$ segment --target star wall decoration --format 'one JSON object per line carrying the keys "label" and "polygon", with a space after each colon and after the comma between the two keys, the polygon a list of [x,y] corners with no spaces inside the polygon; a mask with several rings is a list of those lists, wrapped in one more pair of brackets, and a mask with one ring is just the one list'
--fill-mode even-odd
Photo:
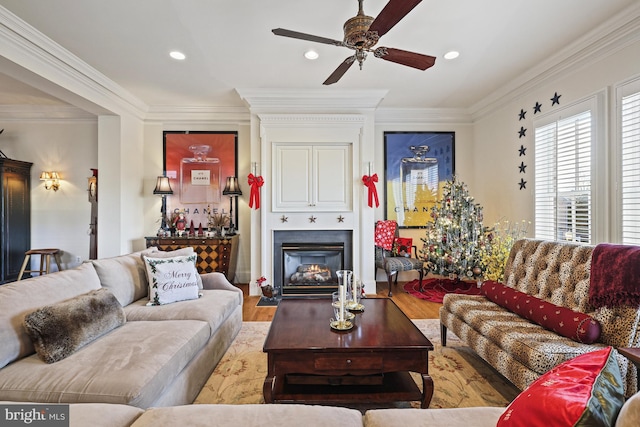
{"label": "star wall decoration", "polygon": [[519,172],[522,173],[526,173],[526,167],[528,166],[523,163],[525,162],[521,162],[521,164],[519,166]]}
{"label": "star wall decoration", "polygon": [[524,120],[526,115],[526,111],[525,111],[522,109],[521,108],[519,115],[519,120]]}
{"label": "star wall decoration", "polygon": [[280,219],[282,223],[284,223],[288,222],[288,217],[287,217],[284,215],[282,215]]}
{"label": "star wall decoration", "polygon": [[526,147],[525,147],[522,145],[521,144],[519,151],[519,156],[525,156],[526,154]]}
{"label": "star wall decoration", "polygon": [[522,177],[519,183],[520,190],[526,189],[526,185],[527,181],[525,181]]}
{"label": "star wall decoration", "polygon": [[343,223],[345,218],[341,215],[337,217],[337,219],[339,223]]}
{"label": "star wall decoration", "polygon": [[525,128],[521,126],[520,130],[519,131],[519,138],[525,137],[526,135],[526,130],[528,129],[525,129]]}
{"label": "star wall decoration", "polygon": [[317,219],[316,217],[312,215],[313,216],[309,217],[309,222],[312,223],[316,223],[316,219]]}
{"label": "star wall decoration", "polygon": [[556,91],[551,99],[552,103],[552,106],[557,104],[558,106],[559,104],[559,98],[563,95],[559,95]]}
{"label": "star wall decoration", "polygon": [[538,102],[537,101],[534,107],[534,114],[540,113],[541,111],[541,109],[542,105]]}

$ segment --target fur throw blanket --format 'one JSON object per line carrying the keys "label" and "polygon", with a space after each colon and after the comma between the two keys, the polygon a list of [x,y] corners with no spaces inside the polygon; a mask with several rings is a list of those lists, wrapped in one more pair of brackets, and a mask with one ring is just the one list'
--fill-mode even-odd
{"label": "fur throw blanket", "polygon": [[28,334],[32,340],[37,353],[46,363],[52,363],[66,358],[82,347],[110,331],[124,324],[126,320],[124,309],[113,294],[105,288],[101,288],[56,304],[40,308],[24,317],[24,324]]}

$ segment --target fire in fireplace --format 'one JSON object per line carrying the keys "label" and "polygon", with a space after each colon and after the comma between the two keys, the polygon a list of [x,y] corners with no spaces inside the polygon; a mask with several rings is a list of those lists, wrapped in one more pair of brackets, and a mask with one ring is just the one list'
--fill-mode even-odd
{"label": "fire in fireplace", "polygon": [[336,243],[283,243],[281,247],[283,264],[283,274],[282,295],[293,294],[329,294],[337,290],[338,284],[336,271],[344,268],[344,242]]}

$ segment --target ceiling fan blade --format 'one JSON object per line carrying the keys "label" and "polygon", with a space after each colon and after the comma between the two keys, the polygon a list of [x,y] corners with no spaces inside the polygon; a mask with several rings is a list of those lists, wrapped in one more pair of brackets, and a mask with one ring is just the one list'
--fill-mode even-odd
{"label": "ceiling fan blade", "polygon": [[395,25],[416,6],[423,0],[390,0],[379,14],[370,25],[369,31],[376,31],[380,37],[385,34]]}
{"label": "ceiling fan blade", "polygon": [[355,54],[345,59],[327,79],[323,83],[323,85],[330,85],[340,80],[340,79],[352,65],[356,60]]}
{"label": "ceiling fan blade", "polygon": [[339,46],[343,46],[345,44],[341,41],[327,38],[294,31],[278,28],[271,31],[276,35],[315,42],[321,43]]}
{"label": "ceiling fan blade", "polygon": [[379,47],[374,52],[374,56],[386,60],[422,70],[432,67],[435,63],[436,57],[393,48]]}

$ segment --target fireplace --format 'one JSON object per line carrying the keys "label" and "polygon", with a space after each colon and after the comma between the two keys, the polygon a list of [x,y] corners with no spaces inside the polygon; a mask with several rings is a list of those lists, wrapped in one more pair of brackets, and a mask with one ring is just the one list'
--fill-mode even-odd
{"label": "fireplace", "polygon": [[344,242],[326,243],[292,243],[286,242],[281,245],[283,265],[282,295],[293,294],[330,294],[337,290],[338,285],[336,271],[343,269],[344,261]]}
{"label": "fireplace", "polygon": [[343,269],[352,269],[352,230],[276,230],[274,234],[273,248],[274,260],[274,271],[273,284],[277,291],[282,297],[295,296],[320,297],[325,296],[329,297],[332,292],[336,291],[338,285],[336,271]]}

